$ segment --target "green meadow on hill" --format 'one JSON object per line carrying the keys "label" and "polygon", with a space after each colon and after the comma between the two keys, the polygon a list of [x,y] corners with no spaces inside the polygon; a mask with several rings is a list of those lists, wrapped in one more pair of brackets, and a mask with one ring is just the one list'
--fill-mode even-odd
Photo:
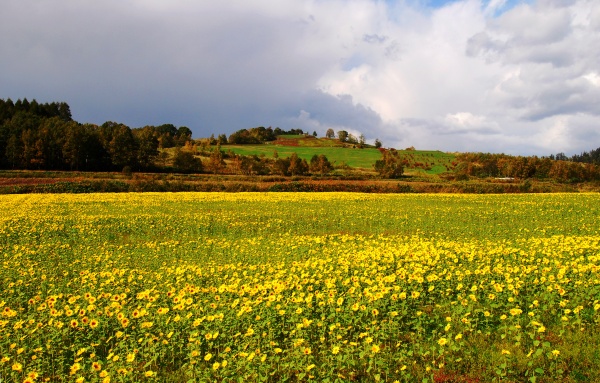
{"label": "green meadow on hill", "polygon": [[[248,145],[225,145],[221,148],[226,151],[230,151],[238,155],[263,155],[270,159],[276,155],[283,158],[288,157],[295,153],[302,159],[309,161],[315,155],[323,154],[336,166],[345,166],[372,171],[376,161],[382,159],[381,151],[370,145],[361,148],[357,145],[340,143],[339,140],[300,135],[282,135],[275,141],[264,144]],[[406,161],[405,168],[406,172],[419,170],[431,174],[438,174],[452,170],[455,154],[432,150],[398,150],[402,159]]]}

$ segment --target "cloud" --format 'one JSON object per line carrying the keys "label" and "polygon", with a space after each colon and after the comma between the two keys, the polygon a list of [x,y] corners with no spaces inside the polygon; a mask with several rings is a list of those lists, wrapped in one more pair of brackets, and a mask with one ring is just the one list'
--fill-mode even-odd
{"label": "cloud", "polygon": [[187,0],[130,0],[37,2],[33,0],[5,0],[0,18],[0,97],[69,101],[75,118],[83,122],[121,121],[133,127],[167,122],[191,127],[196,138],[258,125],[324,131],[329,127],[384,140],[384,145],[401,147],[538,154],[594,149],[596,120],[600,111],[600,8],[594,0],[465,0],[443,1],[309,0],[198,2]]}
{"label": "cloud", "polygon": [[599,39],[598,29],[595,25],[596,6],[590,1],[541,1],[535,5],[523,5],[515,8],[487,24],[485,30],[473,36],[468,42],[467,53],[472,56],[481,56],[489,63],[500,63],[504,68],[504,75],[497,81],[492,98],[516,114],[518,118],[533,121],[542,120],[558,116],[584,114],[599,115],[600,109],[597,105],[600,100],[599,90],[594,81],[598,69]]}
{"label": "cloud", "polygon": [[498,134],[502,131],[492,122],[489,122],[485,116],[480,116],[474,115],[468,112],[459,112],[461,113],[450,114],[445,117],[445,127],[449,127],[451,129],[445,129],[439,133],[442,134],[484,134],[482,135]]}

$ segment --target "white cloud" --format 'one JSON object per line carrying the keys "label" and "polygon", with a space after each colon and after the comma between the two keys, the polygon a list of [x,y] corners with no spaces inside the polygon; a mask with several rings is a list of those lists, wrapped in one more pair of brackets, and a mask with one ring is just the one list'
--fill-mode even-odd
{"label": "white cloud", "polygon": [[445,120],[446,125],[452,128],[450,131],[465,133],[494,134],[499,132],[494,123],[489,122],[485,116],[478,116],[468,112],[460,112],[458,113],[446,115]]}
{"label": "white cloud", "polygon": [[597,74],[599,73],[592,72],[582,77],[587,80],[593,85],[597,87],[600,87],[600,75]]}

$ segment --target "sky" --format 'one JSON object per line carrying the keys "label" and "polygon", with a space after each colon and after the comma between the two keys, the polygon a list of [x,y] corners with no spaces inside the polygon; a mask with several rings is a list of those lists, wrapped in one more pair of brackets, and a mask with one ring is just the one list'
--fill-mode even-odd
{"label": "sky", "polygon": [[365,135],[369,143],[378,138],[386,147],[465,152],[485,152],[521,155],[577,154],[600,147],[600,1],[594,0],[185,0],[2,0],[0,19],[0,97],[44,102],[63,101],[70,105],[74,120],[84,123],[122,122],[133,128],[168,123],[191,128],[195,139],[260,126],[316,132],[322,137],[329,128]]}

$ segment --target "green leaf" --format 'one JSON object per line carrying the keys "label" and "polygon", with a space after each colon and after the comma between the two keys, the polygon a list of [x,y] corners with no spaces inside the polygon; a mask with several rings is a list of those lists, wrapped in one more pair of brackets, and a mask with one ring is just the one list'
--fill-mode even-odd
{"label": "green leaf", "polygon": [[537,377],[535,376],[531,376],[529,379],[530,382],[532,383],[536,383],[537,379]]}
{"label": "green leaf", "polygon": [[542,374],[544,374],[544,370],[540,368],[536,368],[535,371],[537,373],[541,375]]}

